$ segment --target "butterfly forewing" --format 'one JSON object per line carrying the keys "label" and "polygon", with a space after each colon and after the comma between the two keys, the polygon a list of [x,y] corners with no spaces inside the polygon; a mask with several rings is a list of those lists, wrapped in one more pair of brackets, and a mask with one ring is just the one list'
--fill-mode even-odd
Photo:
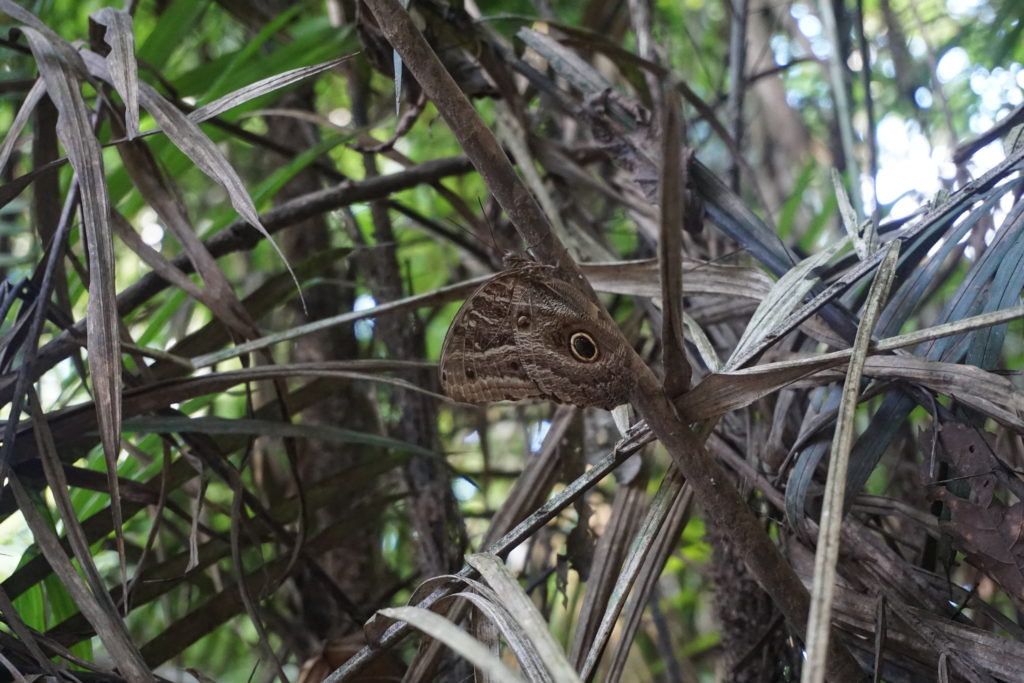
{"label": "butterfly forewing", "polygon": [[513,301],[518,281],[522,274],[522,267],[504,271],[482,285],[468,298],[457,314],[447,334],[441,354],[440,373],[442,388],[451,397],[460,402],[479,403],[503,400],[516,400],[542,396],[542,392],[524,371],[516,346],[514,334]]}

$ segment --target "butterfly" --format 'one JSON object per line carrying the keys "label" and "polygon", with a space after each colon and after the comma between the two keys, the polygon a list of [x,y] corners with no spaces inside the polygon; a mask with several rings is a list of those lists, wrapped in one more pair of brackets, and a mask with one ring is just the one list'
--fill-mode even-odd
{"label": "butterfly", "polygon": [[610,409],[628,401],[637,380],[629,370],[631,353],[609,315],[561,270],[521,257],[506,258],[506,268],[485,282],[468,297],[450,325],[442,350],[439,368],[442,389],[456,401],[471,403],[539,398],[582,407],[594,406]]}

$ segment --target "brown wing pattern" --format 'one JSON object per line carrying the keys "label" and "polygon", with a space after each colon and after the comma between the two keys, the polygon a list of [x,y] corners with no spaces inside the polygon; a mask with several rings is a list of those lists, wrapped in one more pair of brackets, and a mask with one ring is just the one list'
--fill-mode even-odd
{"label": "brown wing pattern", "polygon": [[460,402],[479,403],[503,400],[517,400],[540,396],[541,392],[523,369],[516,346],[513,332],[512,301],[523,269],[516,268],[501,272],[478,288],[465,302],[455,317],[446,337],[441,354],[440,375],[442,388],[451,397]]}
{"label": "brown wing pattern", "polygon": [[[516,290],[516,316],[519,323],[515,331],[517,347],[527,373],[543,394],[557,402],[583,407],[594,406],[610,409],[629,400],[636,379],[629,370],[630,356],[613,321],[577,287],[559,278],[530,278],[529,285]],[[597,356],[591,360],[585,360],[572,353],[572,336],[583,333],[593,344]]]}
{"label": "brown wing pattern", "polygon": [[[629,369],[630,354],[612,320],[576,286],[561,277],[551,267],[519,260],[477,289],[466,301],[456,316],[448,332],[441,355],[440,376],[443,390],[455,400],[473,403],[546,397],[559,403],[610,408],[628,401],[635,379]],[[573,353],[573,338],[584,336],[584,350],[592,353]]]}

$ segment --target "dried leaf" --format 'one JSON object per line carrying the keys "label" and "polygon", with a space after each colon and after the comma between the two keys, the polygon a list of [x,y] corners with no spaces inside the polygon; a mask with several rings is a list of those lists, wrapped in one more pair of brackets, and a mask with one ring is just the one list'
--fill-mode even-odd
{"label": "dried leaf", "polygon": [[848,240],[844,239],[799,263],[788,270],[774,285],[748,323],[730,358],[725,365],[726,370],[735,368],[754,355],[755,351],[766,343],[779,337],[778,329],[820,280],[815,271],[832,259],[835,255],[848,246]]}
{"label": "dried leaf", "polygon": [[503,605],[511,614],[515,623],[522,629],[522,633],[528,638],[536,650],[547,671],[555,680],[570,683],[580,680],[575,671],[569,663],[561,647],[555,640],[542,616],[500,558],[494,555],[481,553],[467,556],[466,562],[480,573],[482,577],[501,599]]}
{"label": "dried leaf", "polygon": [[[270,243],[285,264],[302,299],[301,286],[285,256],[262,223],[257,210],[243,182],[216,144],[201,130],[199,126],[148,84],[140,82],[139,95],[141,104],[157,121],[161,129],[172,143],[187,156],[208,176],[224,188],[232,205],[243,219],[260,232]],[[91,72],[104,81],[112,80],[104,61],[93,53],[85,52],[83,56]]]}
{"label": "dried leaf", "polygon": [[88,248],[89,284],[87,327],[87,347],[98,419],[110,486],[118,549],[121,559],[122,579],[126,578],[117,471],[117,460],[120,448],[122,366],[120,353],[119,320],[116,304],[112,232],[108,217],[109,201],[100,146],[93,132],[90,112],[81,95],[76,69],[62,58],[67,51],[58,37],[56,45],[48,39],[49,33],[25,27],[23,31],[28,40],[47,88],[47,93],[59,113],[57,133],[67,153],[80,189],[82,220]]}
{"label": "dried leaf", "polygon": [[139,134],[139,112],[137,64],[135,58],[135,44],[132,17],[127,11],[105,7],[91,15],[90,20],[106,28],[105,41],[110,47],[110,53],[105,57],[112,84],[120,95],[125,106],[125,118],[124,123],[128,140],[134,139]]}
{"label": "dried leaf", "polygon": [[378,610],[380,614],[390,618],[404,621],[431,637],[443,642],[454,651],[497,681],[512,683],[524,683],[522,679],[499,658],[493,655],[487,647],[464,632],[459,626],[428,610],[416,607],[401,607]]}
{"label": "dried leaf", "polygon": [[816,546],[810,610],[807,627],[807,657],[803,680],[812,683],[822,683],[825,679],[832,623],[832,602],[837,578],[842,520],[845,512],[845,495],[850,453],[854,440],[855,418],[865,363],[874,330],[889,293],[894,277],[900,249],[900,240],[894,240],[888,247],[869,292],[858,329],[839,404]]}

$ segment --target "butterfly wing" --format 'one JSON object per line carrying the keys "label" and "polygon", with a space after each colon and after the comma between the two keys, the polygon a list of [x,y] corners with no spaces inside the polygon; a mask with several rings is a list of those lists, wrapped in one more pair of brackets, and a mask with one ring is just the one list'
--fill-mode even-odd
{"label": "butterfly wing", "polygon": [[[578,287],[563,278],[539,273],[524,277],[514,293],[515,329],[516,344],[524,369],[541,394],[557,402],[583,407],[596,406],[608,409],[629,401],[637,377],[629,368],[633,353],[624,345],[613,320]],[[583,345],[573,349],[574,341]]]}
{"label": "butterfly wing", "polygon": [[523,368],[514,333],[513,299],[522,278],[523,268],[512,268],[498,274],[480,286],[465,302],[455,317],[449,329],[442,349],[440,363],[440,380],[444,392],[458,402],[481,403],[504,400],[520,400],[544,395]]}

